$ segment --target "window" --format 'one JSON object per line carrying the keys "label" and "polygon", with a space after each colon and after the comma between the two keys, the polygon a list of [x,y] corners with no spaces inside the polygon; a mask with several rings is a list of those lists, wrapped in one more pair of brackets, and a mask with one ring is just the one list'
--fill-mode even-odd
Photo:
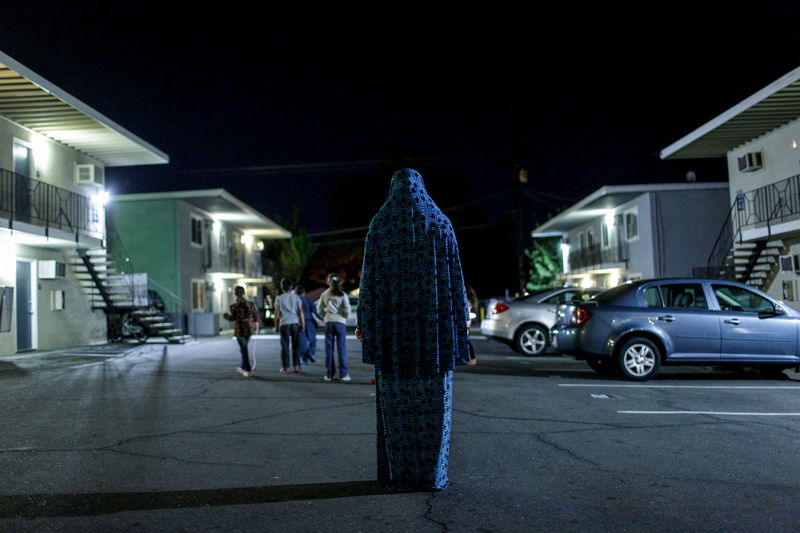
{"label": "window", "polygon": [[13,144],[13,171],[17,174],[27,177],[32,177],[32,172],[33,164],[32,149],[31,145],[24,141],[18,139],[14,139]]}
{"label": "window", "polygon": [[570,303],[576,301],[585,301],[590,300],[595,293],[578,290],[570,290],[552,296],[542,301],[541,303],[551,304]]}
{"label": "window", "polygon": [[203,219],[194,215],[191,215],[191,240],[192,244],[199,246],[203,246]]}
{"label": "window", "polygon": [[608,223],[604,222],[601,227],[601,241],[603,248],[608,248],[610,245],[610,231]]}
{"label": "window", "polygon": [[225,255],[228,251],[228,245],[227,234],[224,228],[221,228],[219,235],[219,253]]}
{"label": "window", "polygon": [[624,217],[625,221],[625,226],[626,236],[627,240],[633,240],[639,237],[638,228],[638,213],[634,210],[625,213]]}
{"label": "window", "polygon": [[647,288],[644,292],[644,298],[647,307],[682,308],[693,309],[708,309],[707,303],[702,286],[699,284],[670,284],[666,285],[660,285]]}
{"label": "window", "polygon": [[729,285],[713,285],[713,290],[720,306],[720,309],[724,311],[735,311],[755,313],[764,312],[772,312],[776,309],[771,301],[755,293],[743,288]]}
{"label": "window", "polygon": [[61,290],[51,290],[51,311],[60,311],[65,309],[65,291]]}
{"label": "window", "polygon": [[205,311],[205,282],[201,280],[192,280],[192,307],[193,311]]}
{"label": "window", "polygon": [[587,245],[590,249],[594,244],[594,234],[593,229],[587,229],[586,233],[587,237]]}

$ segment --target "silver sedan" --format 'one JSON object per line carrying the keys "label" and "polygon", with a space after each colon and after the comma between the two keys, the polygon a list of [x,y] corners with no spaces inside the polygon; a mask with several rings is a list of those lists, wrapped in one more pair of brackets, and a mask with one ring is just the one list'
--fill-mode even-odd
{"label": "silver sedan", "polygon": [[508,343],[514,351],[530,356],[540,355],[546,351],[549,346],[549,332],[555,323],[557,305],[563,303],[586,301],[603,290],[594,288],[585,289],[574,287],[559,287],[508,300],[490,300],[487,309],[487,315],[481,324],[481,331],[486,337]]}

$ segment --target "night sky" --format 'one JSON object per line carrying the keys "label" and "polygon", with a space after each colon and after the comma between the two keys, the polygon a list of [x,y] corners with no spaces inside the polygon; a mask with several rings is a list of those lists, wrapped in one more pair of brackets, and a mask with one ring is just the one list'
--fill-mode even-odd
{"label": "night sky", "polygon": [[[223,187],[268,216],[287,217],[296,204],[302,226],[313,235],[366,225],[382,201],[393,170],[408,165],[422,172],[434,200],[448,212],[457,230],[466,274],[481,296],[516,288],[513,236],[516,206],[512,192],[516,163],[529,170],[529,182],[523,190],[523,226],[528,229],[603,185],[684,181],[689,169],[702,181],[726,181],[724,161],[660,161],[658,151],[799,65],[795,29],[800,11],[790,2],[642,2],[647,9],[603,7],[585,8],[579,2],[545,10],[537,4],[492,2],[474,7],[434,2],[372,3],[330,2],[212,3],[213,9],[169,7],[167,2],[3,2],[1,50],[170,155],[170,165],[109,169],[107,182],[113,194]],[[317,236],[346,244],[363,238],[363,231]]]}

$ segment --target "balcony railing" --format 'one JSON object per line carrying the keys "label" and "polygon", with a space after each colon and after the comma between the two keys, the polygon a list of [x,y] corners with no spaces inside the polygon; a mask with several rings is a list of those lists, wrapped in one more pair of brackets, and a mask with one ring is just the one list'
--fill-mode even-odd
{"label": "balcony railing", "polygon": [[570,269],[575,270],[624,262],[628,260],[628,250],[627,243],[624,242],[604,248],[598,243],[581,249],[577,249],[570,252],[569,257]]}
{"label": "balcony railing", "polygon": [[15,222],[25,222],[43,227],[47,230],[54,228],[74,233],[83,231],[102,235],[103,230],[98,209],[89,198],[80,194],[0,168],[0,217],[9,219],[9,225],[13,228]]}
{"label": "balcony railing", "polygon": [[777,223],[800,219],[800,175],[796,175],[775,183],[738,194],[720,231],[707,261],[707,266],[694,268],[694,275],[703,276],[716,276],[725,275],[729,277],[734,275],[731,255],[735,242],[742,240],[742,230],[753,228],[766,228],[768,237],[772,236],[772,227]]}

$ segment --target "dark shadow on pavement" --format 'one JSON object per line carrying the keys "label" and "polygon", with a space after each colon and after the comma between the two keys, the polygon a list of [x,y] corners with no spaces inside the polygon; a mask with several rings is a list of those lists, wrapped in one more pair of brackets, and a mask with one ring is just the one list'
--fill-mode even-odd
{"label": "dark shadow on pavement", "polygon": [[0,518],[31,518],[65,516],[90,516],[132,511],[257,504],[304,500],[311,500],[395,494],[375,480],[343,482],[216,489],[112,493],[0,495]]}
{"label": "dark shadow on pavement", "polygon": [[10,375],[24,375],[28,373],[28,371],[20,367],[14,363],[5,361],[0,361],[0,373]]}
{"label": "dark shadow on pavement", "polygon": [[[630,381],[617,374],[600,374],[585,366],[566,365],[562,368],[551,368],[561,363],[552,360],[544,361],[532,358],[521,364],[516,360],[503,361],[495,359],[482,361],[480,357],[476,366],[458,366],[457,373],[472,374],[499,375],[525,377],[560,377],[578,380],[611,381],[633,384],[642,382]],[[722,381],[798,381],[784,373],[764,373],[755,368],[745,368],[681,365],[664,365],[656,376],[647,382],[651,383],[666,380],[691,381],[709,380]]]}

